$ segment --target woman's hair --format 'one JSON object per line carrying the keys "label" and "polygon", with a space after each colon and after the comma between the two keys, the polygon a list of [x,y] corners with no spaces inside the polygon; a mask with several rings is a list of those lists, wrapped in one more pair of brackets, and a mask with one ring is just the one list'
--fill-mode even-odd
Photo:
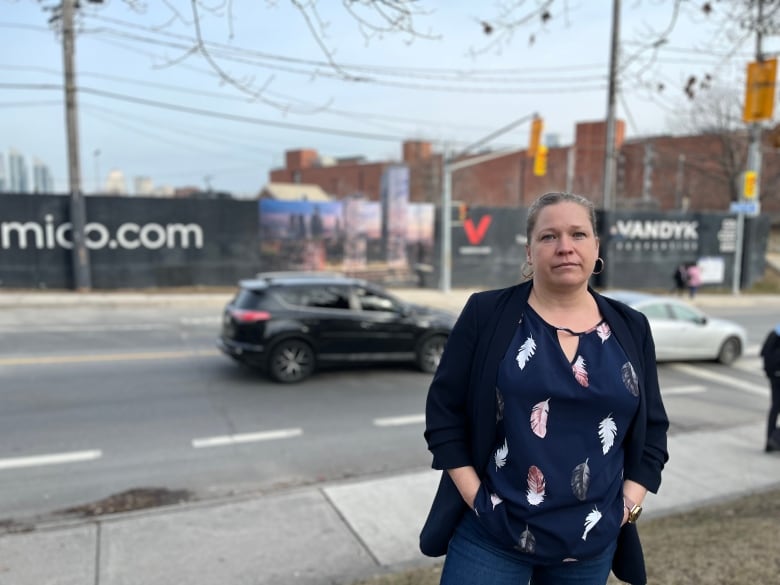
{"label": "woman's hair", "polygon": [[526,225],[526,237],[530,240],[533,231],[540,213],[545,207],[564,202],[570,202],[575,203],[581,206],[587,211],[594,233],[597,237],[595,206],[590,200],[582,196],[570,193],[562,192],[549,192],[537,198],[531,205],[528,211]]}

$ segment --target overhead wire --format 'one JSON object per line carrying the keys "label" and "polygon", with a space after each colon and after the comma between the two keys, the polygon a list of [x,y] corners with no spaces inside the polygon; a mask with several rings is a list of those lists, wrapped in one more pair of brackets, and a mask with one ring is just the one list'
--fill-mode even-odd
{"label": "overhead wire", "polygon": [[[476,85],[450,85],[415,83],[374,78],[350,78],[349,82],[359,85],[370,85],[431,92],[454,92],[480,94],[544,94],[565,92],[570,93],[593,91],[600,91],[606,89],[606,75],[584,77],[580,86],[572,85],[572,77],[567,77],[556,79],[533,79],[528,81],[512,80],[492,80],[491,83],[513,84],[526,83],[546,83],[559,84],[546,87],[529,87],[525,86],[507,87]],[[228,51],[211,49],[212,56],[233,62],[311,78],[321,78],[343,80],[342,76],[337,73],[326,70],[307,70],[256,61],[243,55],[244,51],[238,54]],[[146,44],[160,45],[186,52],[193,48],[190,46],[125,34],[117,34],[121,38]],[[460,79],[453,77],[446,80],[450,83],[475,83],[483,80]],[[601,83],[584,84],[585,80],[589,83],[597,81]]]}
{"label": "overhead wire", "polygon": [[[587,69],[597,69],[601,72],[605,67],[604,63],[590,64],[574,64],[562,66],[485,69],[465,68],[415,67],[388,65],[371,65],[339,61],[339,67],[345,70],[351,70],[390,76],[456,81],[471,77],[479,77],[487,75],[523,75],[556,72],[580,72]],[[210,41],[206,43],[212,51],[218,49],[231,53],[268,60],[327,69],[332,68],[330,62],[313,59],[305,59],[228,45]],[[191,46],[196,40],[189,36],[153,29],[147,26],[93,14],[95,20],[108,22],[134,29],[158,34],[162,36],[187,42],[187,46]],[[550,82],[548,78],[525,80],[521,79],[513,80],[504,77],[483,79],[481,81],[511,82],[524,81]],[[100,30],[125,35],[129,34],[113,29],[96,29],[92,31],[87,30],[91,34]],[[604,75],[596,75],[585,79],[601,79]],[[158,39],[146,39],[145,40],[165,44]],[[573,79],[570,75],[565,79]],[[174,46],[182,48],[179,44]]]}
{"label": "overhead wire", "polygon": [[[335,135],[377,141],[387,141],[398,142],[406,139],[402,136],[363,132],[284,122],[248,116],[213,111],[187,106],[180,104],[175,104],[82,86],[78,88],[80,92],[126,102],[133,103],[179,112],[236,122],[253,124],[306,132]],[[63,90],[60,84],[32,84],[0,82],[0,89],[53,90]]]}

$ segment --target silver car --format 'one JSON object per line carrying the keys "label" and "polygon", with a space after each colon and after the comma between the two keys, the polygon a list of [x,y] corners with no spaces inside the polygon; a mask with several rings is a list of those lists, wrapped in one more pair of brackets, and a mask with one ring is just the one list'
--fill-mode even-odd
{"label": "silver car", "polygon": [[616,291],[605,291],[603,294],[631,306],[646,315],[650,324],[656,347],[656,357],[658,361],[715,360],[724,364],[729,364],[736,360],[743,352],[747,342],[747,335],[745,329],[735,322],[711,317],[688,303],[674,298],[629,291]]}

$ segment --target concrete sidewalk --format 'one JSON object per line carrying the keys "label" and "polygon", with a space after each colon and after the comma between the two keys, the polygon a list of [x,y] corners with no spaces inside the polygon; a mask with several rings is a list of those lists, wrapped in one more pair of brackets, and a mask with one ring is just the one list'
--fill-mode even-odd
{"label": "concrete sidewalk", "polygon": [[[185,505],[64,524],[41,526],[30,532],[0,536],[0,585],[179,585],[258,585],[347,583],[373,575],[437,562],[422,556],[417,549],[418,534],[435,489],[439,474],[428,469],[402,475],[336,483],[228,501]],[[660,495],[647,497],[645,519],[780,485],[780,455],[763,454],[763,423],[720,431],[688,433],[669,437],[670,458]]]}
{"label": "concrete sidewalk", "polygon": [[[84,520],[38,525],[24,532],[0,534],[0,585],[215,585],[343,584],[375,574],[438,562],[422,556],[417,549],[418,534],[435,491],[439,473],[426,469],[401,475],[374,477],[224,500],[193,503]],[[780,485],[780,455],[763,453],[764,416],[753,424],[723,430],[672,435],[669,439],[670,462],[666,469],[660,495],[647,497],[644,519]],[[194,303],[220,307],[230,294],[160,295],[117,293],[0,293],[0,309],[72,304]],[[774,319],[780,307],[780,295],[741,296],[700,295],[695,302],[701,306],[753,306],[759,303]],[[471,291],[457,290],[445,295],[435,290],[405,289],[392,291],[406,300],[460,310]]]}

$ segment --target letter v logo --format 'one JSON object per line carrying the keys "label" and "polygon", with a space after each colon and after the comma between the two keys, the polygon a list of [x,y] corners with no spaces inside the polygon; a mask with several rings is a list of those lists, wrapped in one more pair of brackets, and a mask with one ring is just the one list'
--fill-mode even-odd
{"label": "letter v logo", "polygon": [[463,225],[468,241],[472,245],[477,245],[481,243],[492,221],[492,217],[489,215],[485,215],[479,220],[479,224],[475,227],[471,218],[464,220]]}

